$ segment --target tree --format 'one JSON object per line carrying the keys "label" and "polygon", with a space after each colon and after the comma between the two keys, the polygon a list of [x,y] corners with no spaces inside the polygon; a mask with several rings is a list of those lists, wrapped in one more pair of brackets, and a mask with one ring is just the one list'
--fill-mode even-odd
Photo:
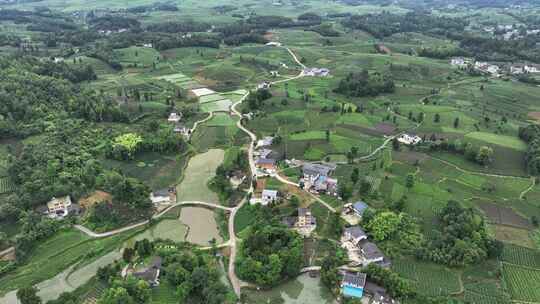
{"label": "tree", "polygon": [[134,304],[135,302],[133,298],[131,297],[126,289],[122,287],[117,287],[119,288],[111,288],[106,290],[102,297],[98,300],[98,304]]}
{"label": "tree", "polygon": [[392,146],[395,151],[399,151],[400,149],[400,143],[398,139],[397,138],[393,138],[392,141]]}
{"label": "tree", "polygon": [[359,170],[358,168],[354,168],[351,174],[351,180],[353,184],[356,184],[358,182],[359,178]]}
{"label": "tree", "polygon": [[539,225],[539,220],[537,216],[533,215],[532,217],[531,215],[531,223],[532,223],[534,227],[538,227]]}
{"label": "tree", "polygon": [[325,133],[326,141],[329,142],[330,140],[330,130],[326,130]]}
{"label": "tree", "polygon": [[345,201],[348,201],[349,197],[350,199],[352,195],[352,187],[347,183],[340,183],[338,187],[338,193],[341,198]]}
{"label": "tree", "polygon": [[371,182],[369,181],[367,177],[363,178],[360,184],[360,188],[359,192],[363,194],[369,194],[371,190],[372,186]]}
{"label": "tree", "polygon": [[423,112],[419,112],[417,116],[417,121],[418,123],[422,123],[424,119],[425,114]]}
{"label": "tree", "polygon": [[135,253],[135,251],[134,249],[130,247],[125,247],[123,253],[123,260],[127,263],[131,262],[132,259]]}
{"label": "tree", "polygon": [[465,156],[468,160],[475,161],[477,156],[477,152],[474,148],[474,146],[470,143],[466,143],[464,148],[464,152]]}
{"label": "tree", "polygon": [[440,114],[438,113],[437,112],[434,116],[434,121],[435,123],[439,123],[440,121]]}
{"label": "tree", "polygon": [[459,126],[459,117],[456,117],[453,124],[454,128],[458,128]]}
{"label": "tree", "polygon": [[409,188],[409,189],[414,187],[415,182],[415,178],[414,174],[410,173],[409,173],[406,178],[406,187]]}
{"label": "tree", "polygon": [[300,201],[298,197],[294,195],[290,198],[289,202],[291,206],[293,209],[297,209],[300,205]]}
{"label": "tree", "polygon": [[139,149],[143,141],[142,137],[140,135],[133,133],[126,133],[115,138],[113,145],[113,155],[117,155],[121,159],[132,159],[134,155]]}
{"label": "tree", "polygon": [[331,212],[328,219],[328,222],[326,226],[326,234],[331,238],[335,239],[339,239],[342,235],[344,226],[339,213],[335,212]]}
{"label": "tree", "polygon": [[481,165],[482,165],[486,166],[492,162],[493,149],[489,147],[485,146],[481,146],[476,156],[476,161]]}
{"label": "tree", "polygon": [[38,295],[37,297],[37,292],[39,291],[36,287],[32,286],[28,286],[18,289],[16,295],[17,297],[21,303],[22,304],[40,304],[43,302],[42,301]]}
{"label": "tree", "polygon": [[376,241],[382,241],[390,238],[393,234],[397,232],[401,222],[401,215],[393,212],[379,212],[366,226],[367,229]]}

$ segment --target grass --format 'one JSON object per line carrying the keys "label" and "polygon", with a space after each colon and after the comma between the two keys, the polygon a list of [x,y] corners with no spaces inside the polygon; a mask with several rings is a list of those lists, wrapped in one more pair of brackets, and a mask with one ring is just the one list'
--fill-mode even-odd
{"label": "grass", "polygon": [[254,213],[253,209],[254,207],[248,204],[246,204],[240,209],[239,209],[236,215],[234,222],[235,232],[238,234],[244,230],[246,228],[253,223],[254,219]]}
{"label": "grass", "polygon": [[160,54],[153,48],[139,47],[132,46],[127,48],[115,50],[114,54],[123,66],[130,67],[134,67],[134,66],[142,68],[143,67],[147,68],[152,66],[152,64],[160,58]]}
{"label": "grass", "polygon": [[171,285],[167,280],[161,281],[159,286],[156,287],[151,290],[150,304],[175,304],[179,302],[175,295],[176,287]]}
{"label": "grass", "polygon": [[527,144],[523,141],[517,137],[496,134],[484,132],[474,132],[466,134],[465,138],[470,138],[486,142],[490,144],[494,144],[513,149],[520,151],[527,151]]}

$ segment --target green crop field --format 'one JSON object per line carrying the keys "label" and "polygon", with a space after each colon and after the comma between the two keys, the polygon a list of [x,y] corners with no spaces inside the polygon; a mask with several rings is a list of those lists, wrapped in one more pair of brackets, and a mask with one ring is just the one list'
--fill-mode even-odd
{"label": "green crop field", "polygon": [[537,302],[540,297],[540,269],[533,269],[526,267],[503,263],[502,272],[504,280],[511,296],[513,301],[533,302]]}
{"label": "green crop field", "polygon": [[474,132],[466,134],[465,138],[470,138],[486,142],[492,144],[500,145],[506,147],[518,150],[519,151],[526,151],[527,147],[526,143],[516,137],[495,134],[483,132]]}
{"label": "green crop field", "polygon": [[485,283],[479,283],[468,285],[466,286],[464,294],[464,300],[469,303],[482,304],[507,304],[511,303],[508,295],[502,291],[502,287],[495,283],[491,282]]}
{"label": "green crop field", "polygon": [[528,248],[509,244],[505,244],[501,258],[504,262],[523,266],[538,269],[540,270],[540,251],[538,250]]}
{"label": "green crop field", "polygon": [[206,125],[214,127],[218,126],[222,126],[224,127],[229,126],[233,126],[236,124],[236,120],[227,113],[216,113],[207,123],[206,121]]}
{"label": "green crop field", "polygon": [[405,278],[409,280],[415,285],[418,292],[430,296],[443,296],[459,292],[460,288],[459,275],[452,271],[438,265],[410,260],[396,260],[393,261],[392,269]]}
{"label": "green crop field", "polygon": [[15,189],[15,186],[8,177],[0,177],[0,194],[3,194],[11,192]]}

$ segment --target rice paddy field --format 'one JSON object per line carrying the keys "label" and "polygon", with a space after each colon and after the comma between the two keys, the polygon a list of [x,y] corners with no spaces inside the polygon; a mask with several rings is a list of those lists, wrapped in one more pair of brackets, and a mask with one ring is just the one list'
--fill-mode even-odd
{"label": "rice paddy field", "polygon": [[209,189],[207,185],[211,178],[215,176],[215,172],[217,167],[222,164],[224,157],[224,151],[219,149],[211,149],[204,153],[196,155],[190,159],[184,174],[184,178],[177,188],[177,201],[199,201],[212,203],[218,203],[219,201],[217,195]]}

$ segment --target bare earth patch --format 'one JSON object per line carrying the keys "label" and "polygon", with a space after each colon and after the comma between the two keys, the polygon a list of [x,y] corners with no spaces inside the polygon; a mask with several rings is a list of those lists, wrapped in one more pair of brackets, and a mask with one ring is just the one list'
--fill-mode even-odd
{"label": "bare earth patch", "polygon": [[506,225],[508,226],[525,229],[532,229],[531,223],[527,219],[516,213],[513,209],[486,202],[481,202],[477,204],[487,217],[490,222],[494,224]]}
{"label": "bare earth patch", "polygon": [[427,154],[415,151],[394,151],[393,154],[393,159],[413,165],[417,162],[421,162],[420,163],[429,158]]}
{"label": "bare earth patch", "polygon": [[495,233],[495,238],[498,240],[513,244],[530,248],[535,248],[534,243],[529,236],[529,231],[526,229],[518,228],[502,225],[493,225],[491,226]]}
{"label": "bare earth patch", "polygon": [[529,112],[528,115],[528,117],[534,120],[540,121],[540,112]]}
{"label": "bare earth patch", "polygon": [[80,206],[86,209],[87,209],[93,205],[100,202],[112,202],[112,196],[108,193],[103,191],[97,190],[95,192],[88,196],[84,198],[81,198],[79,201]]}

